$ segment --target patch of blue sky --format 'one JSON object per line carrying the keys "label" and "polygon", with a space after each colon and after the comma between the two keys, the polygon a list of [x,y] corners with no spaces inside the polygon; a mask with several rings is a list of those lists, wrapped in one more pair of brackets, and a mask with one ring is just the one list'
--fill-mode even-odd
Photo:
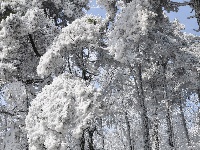
{"label": "patch of blue sky", "polygon": [[[179,7],[179,12],[174,12],[166,13],[169,17],[169,18],[172,22],[175,18],[179,20],[180,23],[185,25],[185,30],[183,30],[183,32],[195,34],[195,35],[200,36],[200,32],[198,32],[194,31],[198,29],[197,19],[196,18],[192,18],[188,19],[188,17],[193,16],[194,16],[194,12],[190,6],[183,6]],[[95,15],[100,16],[103,18],[105,18],[106,14],[106,10],[100,7],[96,4],[96,0],[92,0],[90,1],[90,5],[91,9],[86,13]],[[185,0],[172,0],[175,2],[185,2]]]}
{"label": "patch of blue sky", "polygon": [[91,14],[98,16],[102,16],[100,17],[104,18],[106,17],[106,13],[105,9],[102,8],[96,4],[96,0],[90,0],[90,10],[86,13]]}
{"label": "patch of blue sky", "polygon": [[6,104],[5,100],[4,99],[1,94],[1,91],[0,94],[0,107],[3,106],[7,105]]}
{"label": "patch of blue sky", "polygon": [[[190,33],[200,36],[200,32],[198,32],[194,31],[198,29],[197,19],[196,18],[192,18],[188,19],[188,17],[194,16],[194,9],[192,12],[192,8],[189,6],[183,6],[179,7],[179,8],[178,12],[174,12],[166,13],[169,17],[172,22],[175,18],[179,20],[179,22],[185,25],[185,30],[183,30],[184,32],[189,33]],[[175,2],[185,2],[185,0],[172,0]]]}

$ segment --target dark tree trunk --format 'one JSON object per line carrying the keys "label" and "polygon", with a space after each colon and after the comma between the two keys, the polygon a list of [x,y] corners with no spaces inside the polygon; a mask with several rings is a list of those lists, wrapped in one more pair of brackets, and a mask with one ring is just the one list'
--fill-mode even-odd
{"label": "dark tree trunk", "polygon": [[134,146],[132,142],[131,134],[131,130],[130,123],[129,121],[127,111],[125,114],[125,118],[127,129],[127,138],[128,142],[129,150],[134,150]]}
{"label": "dark tree trunk", "polygon": [[153,149],[151,147],[149,128],[149,120],[147,114],[147,110],[145,104],[145,99],[143,87],[142,74],[142,68],[141,64],[139,64],[137,65],[137,69],[136,73],[137,71],[136,81],[138,93],[139,102],[141,107],[141,115],[143,131],[144,146],[144,150],[149,150]]}
{"label": "dark tree trunk", "polygon": [[168,134],[169,138],[168,139],[169,145],[173,148],[175,148],[175,143],[174,132],[172,120],[171,111],[171,103],[170,98],[168,94],[168,92],[166,77],[167,61],[163,61],[162,63],[163,75],[164,78],[163,79],[164,96],[164,100],[166,100],[166,105],[167,111],[166,118],[168,129]]}
{"label": "dark tree trunk", "polygon": [[172,120],[171,120],[170,105],[168,101],[167,104],[167,114],[166,116],[168,129],[169,140],[168,138],[169,145],[173,148],[175,147],[174,134]]}
{"label": "dark tree trunk", "polygon": [[29,36],[29,39],[32,46],[33,50],[36,55],[36,56],[41,57],[41,56],[38,51],[35,45],[33,38],[31,34],[27,35]]}
{"label": "dark tree trunk", "polygon": [[159,131],[159,126],[158,111],[158,106],[159,108],[158,100],[156,96],[156,94],[154,90],[155,90],[154,87],[154,82],[152,86],[153,98],[155,102],[155,110],[153,124],[153,141],[155,146],[155,150],[159,150],[160,148]]}
{"label": "dark tree trunk", "polygon": [[96,127],[92,129],[90,129],[88,130],[89,140],[88,139],[89,150],[94,150],[93,141],[93,135],[96,129]]}
{"label": "dark tree trunk", "polygon": [[85,131],[83,131],[82,136],[80,139],[80,146],[81,150],[85,150]]}

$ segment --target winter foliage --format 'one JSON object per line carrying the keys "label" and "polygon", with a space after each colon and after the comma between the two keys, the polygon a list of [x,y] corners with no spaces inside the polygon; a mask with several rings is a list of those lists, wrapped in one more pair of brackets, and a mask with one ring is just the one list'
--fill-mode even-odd
{"label": "winter foliage", "polygon": [[[200,150],[200,111],[200,43],[200,37],[190,34],[183,33],[184,26],[178,20],[170,21],[164,11],[177,11],[180,6],[191,6],[198,15],[200,9],[199,1],[195,0],[181,3],[168,0],[96,0],[97,5],[106,10],[106,18],[87,14],[91,2],[87,0],[0,0],[0,135],[0,150],[7,150],[123,150],[166,150],[170,149],[183,150]],[[196,15],[197,21],[199,26],[199,16]]]}
{"label": "winter foliage", "polygon": [[42,92],[37,95],[33,102],[31,102],[31,107],[28,115],[26,121],[30,146],[30,149],[43,149],[44,147],[50,150],[59,149],[65,149],[69,143],[64,137],[71,132],[76,139],[80,139],[83,133],[84,129],[90,126],[90,122],[101,114],[99,107],[98,100],[99,93],[94,90],[93,86],[88,86],[81,80],[72,76],[63,74],[54,79],[51,85],[48,85],[43,88]]}
{"label": "winter foliage", "polygon": [[[76,19],[73,23],[66,27],[62,29],[60,35],[56,38],[51,46],[43,56],[41,57],[40,62],[37,68],[37,70],[38,74],[42,76],[46,75],[46,76],[53,72],[64,64],[66,56],[70,54],[73,55],[78,53],[83,50],[87,48],[94,47],[92,48],[98,47],[99,41],[101,34],[100,35],[101,22],[100,18],[95,17],[91,16],[86,16],[80,19]],[[95,21],[95,24],[92,22]]]}

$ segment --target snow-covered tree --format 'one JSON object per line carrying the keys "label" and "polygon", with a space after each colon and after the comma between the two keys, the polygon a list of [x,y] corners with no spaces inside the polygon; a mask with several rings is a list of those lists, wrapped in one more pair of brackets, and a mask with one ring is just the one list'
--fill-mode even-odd
{"label": "snow-covered tree", "polygon": [[[51,150],[58,149],[65,149],[68,147],[72,149],[78,149],[74,147],[76,143],[72,143],[68,138],[74,138],[78,140],[80,147],[83,133],[90,126],[90,122],[102,114],[98,97],[101,96],[96,92],[92,86],[87,86],[85,82],[79,78],[68,75],[63,74],[54,79],[51,85],[48,85],[43,88],[42,92],[38,94],[36,98],[31,102],[31,106],[26,121],[28,133],[29,143],[30,143],[29,147],[31,150],[42,149],[47,149]],[[68,136],[72,134],[72,137]]]}
{"label": "snow-covered tree", "polygon": [[65,150],[69,149],[78,150],[84,150],[113,149],[118,150],[125,149],[132,150],[139,149],[143,150],[190,149],[199,149],[200,136],[198,135],[200,118],[199,107],[200,98],[199,73],[200,37],[180,31],[185,27],[176,20],[171,23],[163,10],[170,11],[178,11],[179,6],[189,5],[194,9],[196,18],[199,24],[199,0],[193,0],[181,3],[168,0],[95,0],[99,6],[106,10],[106,18],[103,19],[97,16],[87,14],[90,5],[90,0],[0,0],[0,101],[0,149],[5,150]]}

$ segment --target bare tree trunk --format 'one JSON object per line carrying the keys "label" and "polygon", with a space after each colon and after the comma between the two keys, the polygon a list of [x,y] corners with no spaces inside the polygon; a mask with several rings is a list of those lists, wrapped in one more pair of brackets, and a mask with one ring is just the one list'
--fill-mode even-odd
{"label": "bare tree trunk", "polygon": [[154,85],[152,85],[153,98],[155,102],[155,110],[154,114],[153,127],[153,141],[155,146],[155,150],[159,150],[160,148],[159,132],[159,127],[158,112],[158,100],[155,94],[154,87]]}
{"label": "bare tree trunk", "polygon": [[167,112],[166,117],[168,129],[168,133],[169,139],[168,138],[169,145],[173,148],[175,148],[175,142],[174,133],[172,119],[171,112],[170,108],[171,110],[171,103],[168,95],[168,91],[166,81],[166,73],[167,65],[167,61],[162,63],[163,70],[163,74],[164,80],[163,78],[164,82],[163,80],[164,90],[164,100],[166,100],[166,104]]}
{"label": "bare tree trunk", "polygon": [[[197,90],[198,100],[199,104],[200,102],[200,86]],[[198,117],[199,115],[199,128],[200,126],[200,111],[197,112],[199,112]],[[199,77],[200,79],[200,75],[199,73]],[[200,107],[199,108],[200,110]]]}
{"label": "bare tree trunk", "polygon": [[104,135],[103,130],[102,117],[100,120],[100,127],[102,131],[101,133],[102,139],[102,150],[106,149],[105,148],[105,142],[104,137],[103,133]]}
{"label": "bare tree trunk", "polygon": [[144,146],[144,150],[150,150],[152,149],[150,140],[149,127],[149,120],[147,114],[147,110],[145,104],[145,99],[143,87],[142,78],[142,68],[141,64],[138,64],[136,70],[137,68],[135,79],[133,79],[137,82],[135,82],[138,95],[138,99],[141,107],[141,116],[142,124],[143,134]]}
{"label": "bare tree trunk", "polygon": [[189,147],[191,144],[191,143],[188,130],[185,117],[184,114],[182,100],[183,100],[181,95],[179,99],[179,104],[181,115],[182,122],[183,124],[184,130],[186,137],[186,139]]}
{"label": "bare tree trunk", "polygon": [[130,123],[128,119],[128,115],[126,111],[125,113],[125,118],[127,129],[127,138],[128,142],[129,150],[134,150],[134,146],[132,142],[131,133]]}
{"label": "bare tree trunk", "polygon": [[156,116],[155,117],[153,130],[154,134],[153,134],[155,146],[155,150],[159,150],[160,148],[159,134],[159,128],[158,130],[159,125],[158,121],[159,123],[159,121],[157,117],[158,113],[157,115],[157,109],[159,108],[156,108],[155,114]]}
{"label": "bare tree trunk", "polygon": [[88,130],[89,139],[88,140],[89,150],[94,150],[93,141],[93,135],[96,129],[96,128],[95,126],[92,130],[91,128],[89,129]]}
{"label": "bare tree trunk", "polygon": [[81,150],[85,150],[85,129],[82,134],[82,137],[80,139],[80,148]]}
{"label": "bare tree trunk", "polygon": [[[199,132],[200,130],[200,105],[198,108],[198,115],[197,113],[198,117],[198,121],[197,123],[198,129]],[[197,90],[198,99],[199,105],[200,103],[200,86]],[[200,79],[200,75],[199,73],[199,77]],[[199,138],[199,137],[198,136],[198,138]]]}
{"label": "bare tree trunk", "polygon": [[171,107],[169,100],[167,103],[166,101],[167,113],[166,117],[167,121],[168,131],[169,137],[168,142],[169,140],[169,144],[173,149],[175,147],[175,143],[174,134],[173,126],[171,118],[170,105]]}

